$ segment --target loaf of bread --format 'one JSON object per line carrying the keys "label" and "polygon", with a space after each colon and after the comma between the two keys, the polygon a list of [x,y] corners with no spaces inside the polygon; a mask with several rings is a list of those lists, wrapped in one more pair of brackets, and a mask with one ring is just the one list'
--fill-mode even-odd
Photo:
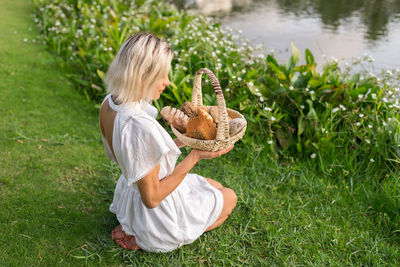
{"label": "loaf of bread", "polygon": [[175,128],[182,133],[186,132],[187,125],[189,118],[186,114],[179,110],[169,106],[165,106],[160,112],[163,118],[168,122],[173,125],[174,129]]}
{"label": "loaf of bread", "polygon": [[[218,124],[219,122],[219,111],[218,106],[210,106],[208,110],[209,113],[212,117],[215,123]],[[228,121],[232,120],[232,119],[229,115],[228,113]]]}
{"label": "loaf of bread", "polygon": [[194,116],[190,118],[187,124],[186,133],[187,136],[193,138],[203,140],[212,140],[216,139],[216,135],[217,131],[216,124],[215,124],[211,115],[200,107],[199,106],[196,110],[197,116]]}
{"label": "loaf of bread", "polygon": [[178,109],[181,111],[185,114],[190,118],[196,116],[197,116],[197,109],[194,105],[193,103],[187,101]]}
{"label": "loaf of bread", "polygon": [[247,124],[246,120],[242,118],[236,118],[229,121],[229,132],[230,136],[232,136],[236,134],[246,126]]}

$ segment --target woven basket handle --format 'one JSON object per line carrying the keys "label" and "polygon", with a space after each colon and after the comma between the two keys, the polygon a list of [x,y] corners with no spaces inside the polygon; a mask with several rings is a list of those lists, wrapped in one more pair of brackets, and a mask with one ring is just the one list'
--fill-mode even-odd
{"label": "woven basket handle", "polygon": [[212,71],[206,68],[202,68],[197,71],[195,78],[193,90],[192,95],[192,102],[196,108],[197,107],[203,104],[202,97],[201,82],[202,74],[205,73],[209,78],[214,88],[215,93],[217,98],[219,117],[218,129],[217,130],[216,140],[220,141],[229,142],[230,140],[229,130],[228,115],[225,100],[218,80]]}

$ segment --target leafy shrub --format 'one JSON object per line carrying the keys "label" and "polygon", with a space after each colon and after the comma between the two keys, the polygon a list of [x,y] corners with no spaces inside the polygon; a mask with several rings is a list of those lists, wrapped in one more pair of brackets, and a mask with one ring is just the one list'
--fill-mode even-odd
{"label": "leafy shrub", "polygon": [[[243,140],[245,144],[257,142],[267,151],[289,157],[315,157],[322,168],[330,169],[325,164],[348,168],[359,168],[363,166],[387,166],[400,163],[400,133],[399,120],[398,84],[389,83],[387,79],[394,78],[398,83],[400,75],[398,69],[380,79],[370,73],[351,74],[351,67],[340,68],[336,61],[328,62],[319,73],[311,51],[305,50],[305,64],[299,65],[300,53],[292,43],[292,55],[286,64],[279,64],[272,54],[265,55],[260,48],[254,48],[240,35],[229,29],[224,29],[211,18],[189,15],[162,1],[150,0],[123,1],[85,0],[33,0],[35,4],[35,19],[49,48],[64,60],[73,71],[70,75],[88,97],[98,102],[105,94],[102,79],[113,56],[129,35],[139,31],[152,32],[168,41],[175,52],[170,75],[172,83],[170,87],[155,104],[159,108],[165,105],[177,106],[190,99],[194,75],[199,68],[208,67],[216,74],[222,86],[228,107],[239,110],[244,114],[249,123],[248,132]],[[203,81],[203,99],[206,105],[215,105],[216,101],[211,87],[204,76]]]}

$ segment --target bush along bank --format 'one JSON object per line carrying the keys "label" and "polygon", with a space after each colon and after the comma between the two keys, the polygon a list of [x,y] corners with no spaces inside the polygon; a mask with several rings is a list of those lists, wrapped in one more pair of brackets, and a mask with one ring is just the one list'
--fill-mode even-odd
{"label": "bush along bank", "polygon": [[[177,106],[191,99],[191,91],[195,72],[202,67],[210,68],[217,76],[222,86],[228,107],[238,110],[248,119],[248,131],[242,142],[246,145],[257,143],[267,152],[287,158],[313,158],[323,171],[330,172],[336,169],[347,172],[360,171],[384,171],[398,167],[400,160],[399,90],[400,70],[386,71],[378,77],[367,71],[353,74],[350,67],[340,67],[337,61],[327,62],[320,72],[310,50],[304,52],[305,63],[300,64],[301,54],[292,43],[292,55],[285,64],[278,63],[273,54],[265,54],[261,48],[254,48],[239,34],[229,29],[224,29],[214,20],[207,17],[190,15],[162,1],[144,0],[129,1],[33,0],[35,20],[42,33],[42,39],[52,51],[62,59],[72,71],[69,75],[87,97],[97,102],[104,96],[103,78],[108,66],[116,52],[129,35],[140,31],[151,32],[167,40],[171,45],[175,54],[170,75],[172,85],[155,104],[159,108],[165,105]],[[205,104],[213,106],[216,102],[209,82],[203,77],[203,96]],[[359,58],[359,63],[370,58]]]}

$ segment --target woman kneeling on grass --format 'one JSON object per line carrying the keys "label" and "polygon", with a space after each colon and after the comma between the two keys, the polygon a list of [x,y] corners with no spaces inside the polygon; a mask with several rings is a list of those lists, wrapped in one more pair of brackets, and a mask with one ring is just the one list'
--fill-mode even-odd
{"label": "woman kneeling on grass", "polygon": [[122,172],[116,186],[113,201],[109,210],[115,213],[120,224],[112,232],[112,239],[124,249],[168,252],[196,240],[200,235],[221,225],[231,213],[237,202],[237,197],[233,190],[222,186],[219,182],[189,172],[199,160],[218,157],[230,151],[233,147],[215,152],[193,150],[175,167],[177,159],[181,153],[178,147],[185,146],[180,140],[172,138],[156,120],[157,109],[149,104],[153,100],[159,99],[160,95],[169,84],[168,74],[173,54],[169,45],[164,41],[151,34],[139,33],[129,37],[119,51],[109,68],[105,79],[108,93],[103,102],[100,111],[100,125],[105,149],[109,158],[118,164]]}

